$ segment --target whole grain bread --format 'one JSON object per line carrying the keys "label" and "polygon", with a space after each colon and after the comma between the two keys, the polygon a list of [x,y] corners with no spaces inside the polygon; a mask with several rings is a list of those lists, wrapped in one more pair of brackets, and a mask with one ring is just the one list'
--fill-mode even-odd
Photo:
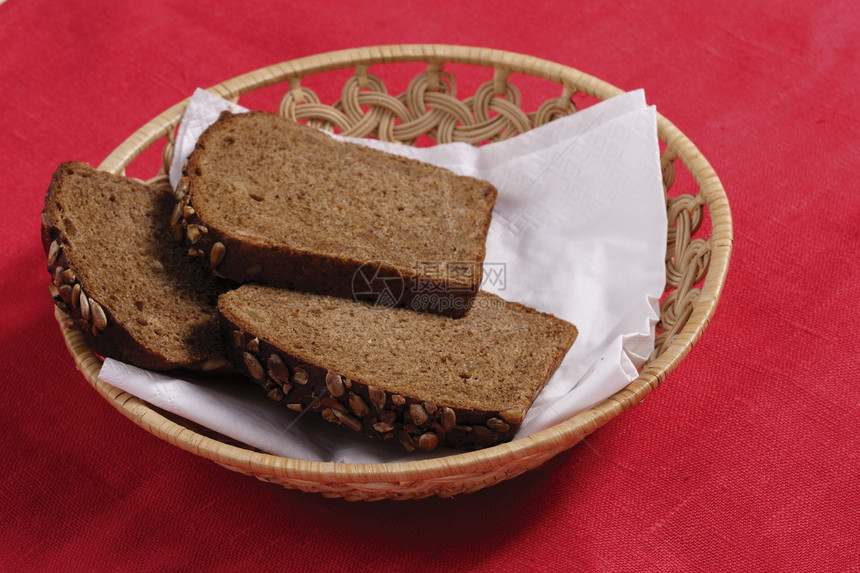
{"label": "whole grain bread", "polygon": [[151,186],[138,181],[96,170],[82,162],[66,162],[58,167],[47,190],[42,217],[42,239],[52,280],[51,290],[55,303],[66,312],[83,332],[91,349],[98,354],[148,369],[161,370],[183,367],[210,369],[225,364],[218,335],[217,296],[225,290],[220,280],[190,259],[170,229],[170,217],[176,203],[169,185]]}
{"label": "whole grain bread", "polygon": [[577,336],[577,329],[568,322],[480,291],[469,314],[459,319],[396,308],[379,309],[365,303],[258,285],[245,285],[219,297],[222,337],[231,363],[261,385],[269,396],[295,411],[316,411],[325,419],[375,438],[399,440],[408,449],[432,450],[438,445],[467,449],[481,448],[511,439],[538,393],[555,371]]}
{"label": "whole grain bread", "polygon": [[[386,306],[395,305],[451,316],[465,315],[481,283],[486,237],[497,190],[486,181],[456,175],[448,170],[335,139],[319,131],[266,112],[224,113],[200,138],[187,163],[177,190],[183,216],[178,222],[190,252],[202,258],[221,275],[242,283],[251,281],[344,298],[354,298]],[[397,280],[396,289],[388,288],[392,279]]]}

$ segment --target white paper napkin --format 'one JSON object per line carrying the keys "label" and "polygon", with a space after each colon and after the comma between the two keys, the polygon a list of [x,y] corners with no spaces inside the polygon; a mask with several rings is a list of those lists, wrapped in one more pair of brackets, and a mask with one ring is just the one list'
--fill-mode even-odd
{"label": "white paper napkin", "polygon": [[[659,315],[658,304],[665,282],[666,215],[661,179],[655,108],[646,104],[643,90],[620,95],[511,139],[479,147],[456,143],[422,148],[362,139],[352,141],[435,164],[492,182],[499,192],[488,236],[483,289],[575,323],[580,333],[571,351],[530,410],[517,437],[522,437],[556,424],[605,399],[632,380],[653,349],[654,328]],[[99,378],[155,405],[273,454],[309,460],[363,463],[396,461],[450,454],[451,450],[407,454],[396,444],[376,442],[308,416],[302,417],[269,400],[250,384],[237,387],[179,380],[107,360]],[[194,92],[179,128],[170,178],[175,186],[198,137],[224,108],[238,113],[244,109],[204,90]]]}

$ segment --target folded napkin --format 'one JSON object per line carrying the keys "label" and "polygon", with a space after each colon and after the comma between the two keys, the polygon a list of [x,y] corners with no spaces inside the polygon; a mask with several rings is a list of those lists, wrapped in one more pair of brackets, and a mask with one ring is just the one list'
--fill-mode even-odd
{"label": "folded napkin", "polygon": [[[580,336],[529,412],[516,438],[550,427],[605,399],[632,380],[653,349],[654,329],[659,316],[658,302],[665,284],[664,258],[667,224],[661,177],[655,108],[646,104],[643,90],[623,94],[508,140],[479,147],[458,143],[419,148],[361,138],[350,141],[428,162],[493,183],[499,192],[488,235],[483,289],[575,323]],[[99,374],[102,380],[148,402],[248,444],[277,455],[308,460],[365,463],[389,462],[451,454],[450,450],[406,454],[397,444],[376,442],[309,416],[303,417],[274,402],[250,385],[192,382],[142,370],[108,359]],[[238,113],[242,108],[202,89],[192,95],[179,129],[169,177],[174,187],[198,137],[226,108]]]}

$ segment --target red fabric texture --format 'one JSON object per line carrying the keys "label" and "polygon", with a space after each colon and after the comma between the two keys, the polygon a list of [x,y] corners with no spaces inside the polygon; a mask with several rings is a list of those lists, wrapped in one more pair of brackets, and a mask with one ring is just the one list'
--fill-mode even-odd
{"label": "red fabric texture", "polygon": [[[265,0],[211,3],[8,0],[0,5],[0,145],[3,151],[0,299],[1,357],[0,571],[40,570],[653,571],[707,570],[842,571],[860,569],[860,517],[857,510],[860,439],[860,344],[857,295],[860,282],[860,205],[856,181],[860,166],[860,5],[853,2],[683,2],[670,9],[657,0],[617,4],[560,2],[504,3],[307,2],[282,4]],[[353,503],[287,490],[232,472],[178,449],[138,428],[99,397],[75,369],[53,317],[39,235],[39,212],[52,171],[62,160],[77,159],[97,165],[132,132],[194,90],[281,61],[342,48],[395,43],[449,43],[506,49],[568,64],[627,90],[644,88],[649,101],[693,140],[715,168],[728,192],[736,228],[731,270],[717,312],[703,338],[661,388],[567,453],[520,477],[452,500]],[[141,172],[157,165],[158,157],[143,157]]]}

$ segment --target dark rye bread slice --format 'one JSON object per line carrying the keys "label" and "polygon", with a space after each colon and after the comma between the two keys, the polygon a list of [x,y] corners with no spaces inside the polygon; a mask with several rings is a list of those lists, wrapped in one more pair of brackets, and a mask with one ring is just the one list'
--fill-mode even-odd
{"label": "dark rye bread slice", "polygon": [[150,186],[138,181],[96,170],[84,163],[68,162],[60,165],[53,175],[42,213],[42,239],[52,279],[51,287],[55,303],[70,316],[84,334],[92,350],[103,357],[110,357],[144,368],[159,370],[187,367],[209,368],[226,364],[218,337],[217,296],[224,290],[210,272],[190,259],[170,229],[170,215],[176,201],[169,186]]}
{"label": "dark rye bread slice", "polygon": [[475,450],[512,439],[533,401],[563,359],[578,334],[576,328],[568,322],[480,291],[470,313],[459,319],[396,308],[379,309],[365,303],[257,285],[246,285],[220,296],[221,336],[232,364],[260,384],[270,397],[296,411],[315,410],[325,419],[375,438],[397,439],[409,449],[431,450],[438,445]]}
{"label": "dark rye bread slice", "polygon": [[[176,193],[183,204],[181,225],[192,253],[204,258],[219,274],[239,282],[256,282],[345,298],[352,298],[453,316],[464,316],[481,282],[486,236],[498,191],[486,181],[456,175],[448,170],[335,139],[319,131],[266,112],[224,113],[199,139],[187,163]],[[401,278],[393,292],[382,277]]]}

